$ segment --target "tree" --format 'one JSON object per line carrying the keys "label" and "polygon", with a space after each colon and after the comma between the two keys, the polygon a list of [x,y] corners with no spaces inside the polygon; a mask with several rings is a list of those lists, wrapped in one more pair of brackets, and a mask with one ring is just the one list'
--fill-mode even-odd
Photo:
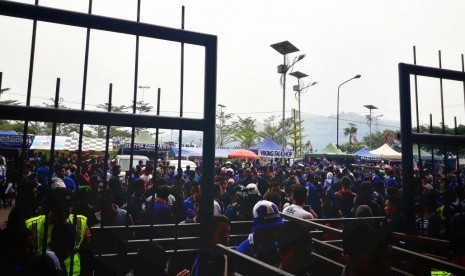
{"label": "tree", "polygon": [[[151,112],[152,111],[154,107],[148,103],[146,103],[143,101],[136,101],[136,113],[142,114]],[[147,129],[143,128],[135,128],[135,132],[137,136],[141,131],[145,131]],[[134,101],[131,102],[134,104]],[[130,108],[132,109],[132,105]]]}
{"label": "tree", "polygon": [[372,133],[371,137],[370,135],[364,136],[362,140],[365,145],[369,145],[371,140],[372,149],[377,148],[381,146],[386,143],[392,147],[395,150],[399,151],[400,149],[400,141],[397,140],[397,136],[395,131],[387,129],[386,129],[381,132],[380,131],[373,133]]}
{"label": "tree", "polygon": [[289,118],[291,119],[291,124],[288,129],[286,126],[286,130],[288,130],[290,139],[289,140],[288,145],[289,145],[293,148],[295,157],[299,156],[302,151],[300,148],[302,139],[307,136],[305,136],[301,134],[305,131],[304,130],[302,126],[302,122],[297,119],[296,116],[297,113],[294,109],[294,114],[293,118]]}
{"label": "tree", "polygon": [[260,137],[265,138],[269,138],[275,141],[279,140],[277,139],[280,134],[281,124],[275,122],[279,121],[278,120],[277,116],[273,115],[264,120],[264,129],[258,133]]}
{"label": "tree", "polygon": [[350,146],[353,142],[357,143],[358,141],[357,137],[356,136],[358,130],[356,126],[355,128],[355,124],[349,123],[349,127],[345,128],[344,129],[344,136],[349,136],[349,142]]}
{"label": "tree", "polygon": [[[90,137],[102,138],[106,138],[106,131],[107,127],[102,125],[91,125],[90,127],[94,132]],[[125,105],[122,105],[118,106],[112,106],[111,108],[111,112],[122,113],[124,113],[129,107]],[[105,104],[99,104],[98,103],[97,108],[107,111],[108,111],[109,104],[107,103],[103,103]],[[110,135],[118,130],[118,127],[112,126],[110,128]],[[130,135],[129,133],[128,138]]]}
{"label": "tree", "polygon": [[235,140],[241,143],[241,147],[248,148],[255,144],[257,140],[258,140],[260,136],[258,134],[256,130],[256,126],[255,124],[256,120],[251,118],[252,117],[248,117],[244,119],[240,117],[238,117],[238,121],[237,121],[233,123],[234,127],[233,136]]}
{"label": "tree", "polygon": [[[72,132],[79,132],[79,125],[75,124],[67,124],[57,123],[56,126],[56,135],[61,136],[66,136],[70,134]],[[52,129],[53,123],[51,122],[45,122],[45,126],[44,129],[46,133],[46,135],[51,135],[52,133]],[[64,98],[60,97],[59,96],[57,109],[68,109],[68,108],[64,103]],[[52,102],[51,103],[47,103],[43,102],[44,105],[49,108],[55,108],[55,100],[54,98],[50,98],[48,99]]]}
{"label": "tree", "polygon": [[236,140],[233,136],[234,129],[235,125],[232,123],[227,123],[233,118],[233,114],[227,114],[223,113],[223,114],[218,113],[217,112],[216,117],[219,123],[216,124],[216,145],[218,148],[222,148],[226,145],[234,141]]}
{"label": "tree", "polygon": [[[18,105],[19,103],[19,101],[15,100],[0,100],[0,104],[5,105]],[[1,95],[5,92],[11,90],[10,88],[2,88],[4,89],[0,89],[0,97],[1,99]]]}

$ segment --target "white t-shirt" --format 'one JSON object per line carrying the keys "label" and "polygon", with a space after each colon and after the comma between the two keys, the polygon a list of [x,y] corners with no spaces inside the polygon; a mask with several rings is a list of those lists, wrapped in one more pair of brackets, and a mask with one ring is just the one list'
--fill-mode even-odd
{"label": "white t-shirt", "polygon": [[311,213],[306,211],[300,206],[293,204],[284,208],[283,213],[289,215],[297,217],[303,219],[312,219],[314,218],[312,214]]}
{"label": "white t-shirt", "polygon": [[213,207],[213,215],[218,215],[222,214],[220,205],[219,204],[216,200],[214,200]]}

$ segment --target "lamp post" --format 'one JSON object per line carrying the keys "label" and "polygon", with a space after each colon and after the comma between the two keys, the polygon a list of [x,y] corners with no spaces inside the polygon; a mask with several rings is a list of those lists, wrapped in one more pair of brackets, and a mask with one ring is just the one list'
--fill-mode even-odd
{"label": "lamp post", "polygon": [[379,109],[376,106],[372,105],[364,105],[364,107],[368,108],[370,112],[370,114],[366,116],[367,119],[369,123],[369,138],[369,148],[371,151],[372,147],[372,130],[371,132],[372,128],[371,127],[372,123],[371,123],[373,119],[372,114],[372,110],[375,109]]}
{"label": "lamp post", "polygon": [[285,165],[285,151],[286,147],[285,136],[285,101],[286,81],[286,77],[288,70],[292,68],[297,62],[303,59],[306,55],[300,55],[294,58],[294,61],[288,66],[286,59],[286,55],[292,53],[299,51],[300,50],[288,41],[284,41],[275,44],[269,45],[278,52],[283,55],[283,64],[278,66],[278,73],[282,75],[283,98],[282,126],[282,165]]}
{"label": "lamp post", "polygon": [[301,158],[302,156],[302,128],[301,121],[301,96],[302,92],[307,91],[304,89],[308,89],[311,86],[315,85],[319,82],[313,82],[306,85],[304,85],[303,80],[301,83],[301,79],[307,77],[308,75],[299,71],[294,71],[296,72],[292,72],[289,74],[297,78],[298,82],[298,84],[293,87],[293,91],[296,91],[295,97],[296,96],[298,101],[299,119],[299,153]]}
{"label": "lamp post", "polygon": [[143,86],[141,85],[137,87],[140,89],[142,89],[142,97],[141,101],[143,101],[145,92],[145,89],[150,89],[150,86],[146,85]]}
{"label": "lamp post", "polygon": [[220,125],[219,142],[219,148],[222,148],[223,144],[223,135],[224,117],[223,108],[227,107],[226,106],[221,104],[216,105],[220,107],[220,113],[219,117],[220,121]]}
{"label": "lamp post", "polygon": [[346,81],[345,81],[338,86],[337,101],[337,134],[336,147],[339,148],[339,114],[339,99],[340,87],[344,84],[354,79],[357,79],[361,77],[361,76],[362,75],[358,74],[356,75],[350,79]]}

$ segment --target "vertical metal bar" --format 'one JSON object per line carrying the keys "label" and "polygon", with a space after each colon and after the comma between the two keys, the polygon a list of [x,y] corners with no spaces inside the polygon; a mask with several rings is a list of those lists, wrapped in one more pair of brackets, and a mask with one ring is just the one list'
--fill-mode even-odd
{"label": "vertical metal bar", "polygon": [[[139,56],[139,37],[137,34],[136,38],[135,55],[135,69],[134,73],[133,102],[133,114],[137,113],[136,112],[137,96],[138,72]],[[132,127],[131,136],[131,147],[130,151],[129,170],[129,177],[131,177],[131,174],[134,173],[132,169],[133,158],[133,154],[135,134],[135,127]],[[139,0],[137,2],[137,22],[140,22],[140,11],[141,1]],[[127,197],[129,196],[127,193]]]}
{"label": "vertical metal bar", "polygon": [[[184,43],[181,43],[181,51],[180,72],[180,117],[183,117],[183,110],[184,88]],[[178,168],[182,167],[181,166],[181,162],[182,144],[182,129],[179,129],[178,146],[179,144],[178,151]],[[185,8],[186,7],[182,6],[182,10],[181,29],[185,30],[184,29],[185,19]]]}
{"label": "vertical metal bar", "polygon": [[285,154],[286,152],[286,148],[285,129],[285,99],[286,81],[287,69],[286,59],[286,55],[283,55],[283,64],[285,65],[286,69],[285,68],[286,71],[282,74],[283,82],[283,101],[282,120],[282,162],[281,166],[285,166],[286,164],[285,160],[286,156]]}
{"label": "vertical metal bar", "polygon": [[[104,167],[103,176],[104,188],[103,190],[105,191],[107,187],[107,180],[108,164],[107,166],[109,159],[109,143],[111,131],[111,126],[107,124],[106,129],[106,144],[105,148]],[[113,84],[111,82],[109,85],[109,92],[108,105],[107,112],[111,113],[112,109],[112,88]]]}
{"label": "vertical metal bar", "polygon": [[[444,79],[440,78],[440,87],[441,103],[441,107],[442,125],[442,129],[444,135],[445,133],[445,126],[444,109],[444,105],[443,88],[443,80]],[[439,68],[441,68],[442,70],[442,65],[441,50],[438,51],[439,59]]]}
{"label": "vertical metal bar", "polygon": [[[49,183],[48,187],[51,187],[52,181],[52,175],[54,167],[55,144],[56,131],[57,127],[57,123],[53,121],[52,125],[52,129],[51,146],[50,152]],[[45,212],[45,217],[44,230],[42,244],[42,255],[45,256],[46,254],[47,247],[48,233],[48,212]],[[60,83],[61,83],[60,78],[57,78],[56,83],[56,90],[54,102],[54,107],[57,109],[59,105]]]}
{"label": "vertical metal bar", "polygon": [[[442,134],[444,134],[446,133],[445,128],[445,123],[444,106],[443,87],[443,80],[444,79],[440,78],[440,86],[441,106],[441,114],[442,130]],[[446,145],[442,145],[443,157],[443,162],[445,166],[447,163],[447,152]],[[438,51],[439,64],[439,68],[443,69],[442,68],[442,63],[441,50]],[[449,175],[446,173],[445,178],[446,176],[446,181],[448,177],[447,175]],[[447,172],[447,168],[446,171]]]}
{"label": "vertical metal bar", "polygon": [[[213,225],[212,221],[213,215],[213,192],[214,170],[215,146],[216,101],[217,62],[217,39],[205,46],[206,50],[205,68],[204,107],[204,113],[205,127],[203,133],[203,146],[202,181],[201,183],[202,195],[200,199],[200,215],[201,219],[200,248],[201,252],[205,253],[212,252],[213,248],[211,248],[209,241],[213,235]],[[207,275],[208,271],[203,271],[200,265],[200,275]],[[202,267],[205,270],[205,266]]]}
{"label": "vertical metal bar", "polygon": [[411,112],[410,87],[410,73],[405,64],[399,64],[399,95],[400,105],[401,127],[401,139],[402,145],[410,145],[410,147],[402,147],[402,156],[403,160],[402,165],[402,183],[404,194],[403,193],[404,201],[404,212],[406,216],[406,227],[407,233],[415,233],[415,200],[414,202],[415,193],[414,186],[411,185],[413,177],[413,153],[411,148],[412,142],[412,136],[411,129],[412,131]]}
{"label": "vertical metal bar", "polygon": [[[157,167],[157,163],[159,158],[159,128],[156,128],[155,146],[155,167]],[[159,116],[160,114],[160,104],[161,88],[158,88],[157,99],[157,106],[156,115]]]}
{"label": "vertical metal bar", "polygon": [[[464,54],[462,54],[461,57],[462,68],[462,72],[465,72],[465,67]],[[465,107],[465,81],[463,81],[464,98],[464,109]]]}
{"label": "vertical metal bar", "polygon": [[[435,166],[434,149],[434,144],[431,144],[432,159],[433,171],[433,175],[435,174],[434,172]],[[432,115],[430,112],[429,116],[430,122],[430,134],[433,134],[433,122]],[[437,178],[436,180],[433,176],[433,184],[436,184],[437,182]]]}
{"label": "vertical metal bar", "polygon": [[[418,87],[417,76],[415,73],[414,78],[415,100],[416,114],[417,133],[420,133],[419,112],[418,91]],[[420,144],[417,144],[418,150],[417,155],[418,153],[418,160],[420,173],[422,176],[422,160],[421,155]],[[414,62],[415,66],[417,64],[416,57],[416,46],[413,46],[413,50]]]}
{"label": "vertical metal bar", "polygon": [[[36,40],[37,24],[37,20],[33,20],[33,26],[31,42],[31,50],[29,67],[28,82],[26,102],[26,106],[30,106],[31,95],[32,87],[32,81],[34,65],[35,49]],[[29,121],[25,119],[23,130],[23,137],[22,150],[20,158],[21,166],[25,164],[27,152],[27,141],[28,125]],[[39,0],[35,0],[35,5],[38,6],[39,4]]]}
{"label": "vertical metal bar", "polygon": [[[2,84],[3,72],[0,72],[0,92],[1,92],[2,88]],[[1,93],[0,93],[0,97],[1,97]]]}
{"label": "vertical metal bar", "polygon": [[[83,80],[82,93],[81,106],[81,110],[85,110],[86,96],[87,87],[88,65],[89,48],[90,38],[90,28],[87,28],[86,37],[86,42],[84,60]],[[81,170],[82,152],[82,143],[83,139],[84,125],[81,123],[79,126],[78,151],[77,168],[77,172],[75,172],[79,175]],[[92,14],[92,0],[89,0],[88,7],[88,14]],[[76,185],[78,186],[79,184],[77,181]],[[73,261],[72,259],[71,262]]]}
{"label": "vertical metal bar", "polygon": [[[456,169],[459,169],[459,148],[457,145],[456,150]],[[454,131],[455,135],[458,135],[458,133],[457,118],[458,117],[454,116]]]}

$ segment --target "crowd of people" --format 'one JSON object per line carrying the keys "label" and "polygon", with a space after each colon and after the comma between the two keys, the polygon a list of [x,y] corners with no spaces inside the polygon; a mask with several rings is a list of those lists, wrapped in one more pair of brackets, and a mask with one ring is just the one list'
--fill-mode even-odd
{"label": "crowd of people", "polygon": [[[281,213],[304,219],[387,216],[387,232],[404,232],[406,224],[402,211],[402,185],[411,185],[415,186],[416,220],[416,233],[424,236],[451,240],[456,238],[464,228],[465,216],[462,211],[464,206],[464,172],[457,170],[445,170],[415,169],[413,183],[403,183],[399,165],[353,166],[323,159],[304,162],[290,166],[283,166],[278,162],[262,163],[258,161],[230,162],[217,162],[215,168],[213,213],[219,226],[223,222],[223,231],[216,242],[226,244],[224,224],[236,220],[254,220],[254,227],[248,239],[236,247],[238,251],[294,273],[305,271],[306,266],[297,264],[288,251],[312,247],[301,240],[312,241],[307,232],[294,225],[283,224]],[[66,273],[70,266],[79,267],[79,273],[86,275],[86,268],[78,264],[93,253],[85,250],[91,238],[89,228],[98,225],[106,226],[187,223],[200,222],[199,203],[202,193],[202,163],[193,170],[188,166],[185,170],[159,162],[139,163],[121,178],[121,167],[110,162],[106,164],[101,157],[85,155],[79,161],[76,155],[54,157],[54,162],[49,162],[43,155],[39,154],[22,166],[18,175],[1,178],[15,186],[16,195],[15,204],[9,215],[7,228],[1,232],[1,241],[9,246],[0,248],[2,271],[16,272],[36,267],[46,269],[45,260],[53,260],[52,269]],[[192,271],[182,271],[183,275],[196,274],[195,264]],[[279,231],[296,233],[293,239]],[[368,225],[357,225],[369,232],[377,229],[365,229]],[[346,243],[347,251],[353,245]],[[47,238],[44,234],[44,228],[49,233]],[[300,259],[309,257],[303,253]],[[79,248],[80,256],[74,253]]]}

